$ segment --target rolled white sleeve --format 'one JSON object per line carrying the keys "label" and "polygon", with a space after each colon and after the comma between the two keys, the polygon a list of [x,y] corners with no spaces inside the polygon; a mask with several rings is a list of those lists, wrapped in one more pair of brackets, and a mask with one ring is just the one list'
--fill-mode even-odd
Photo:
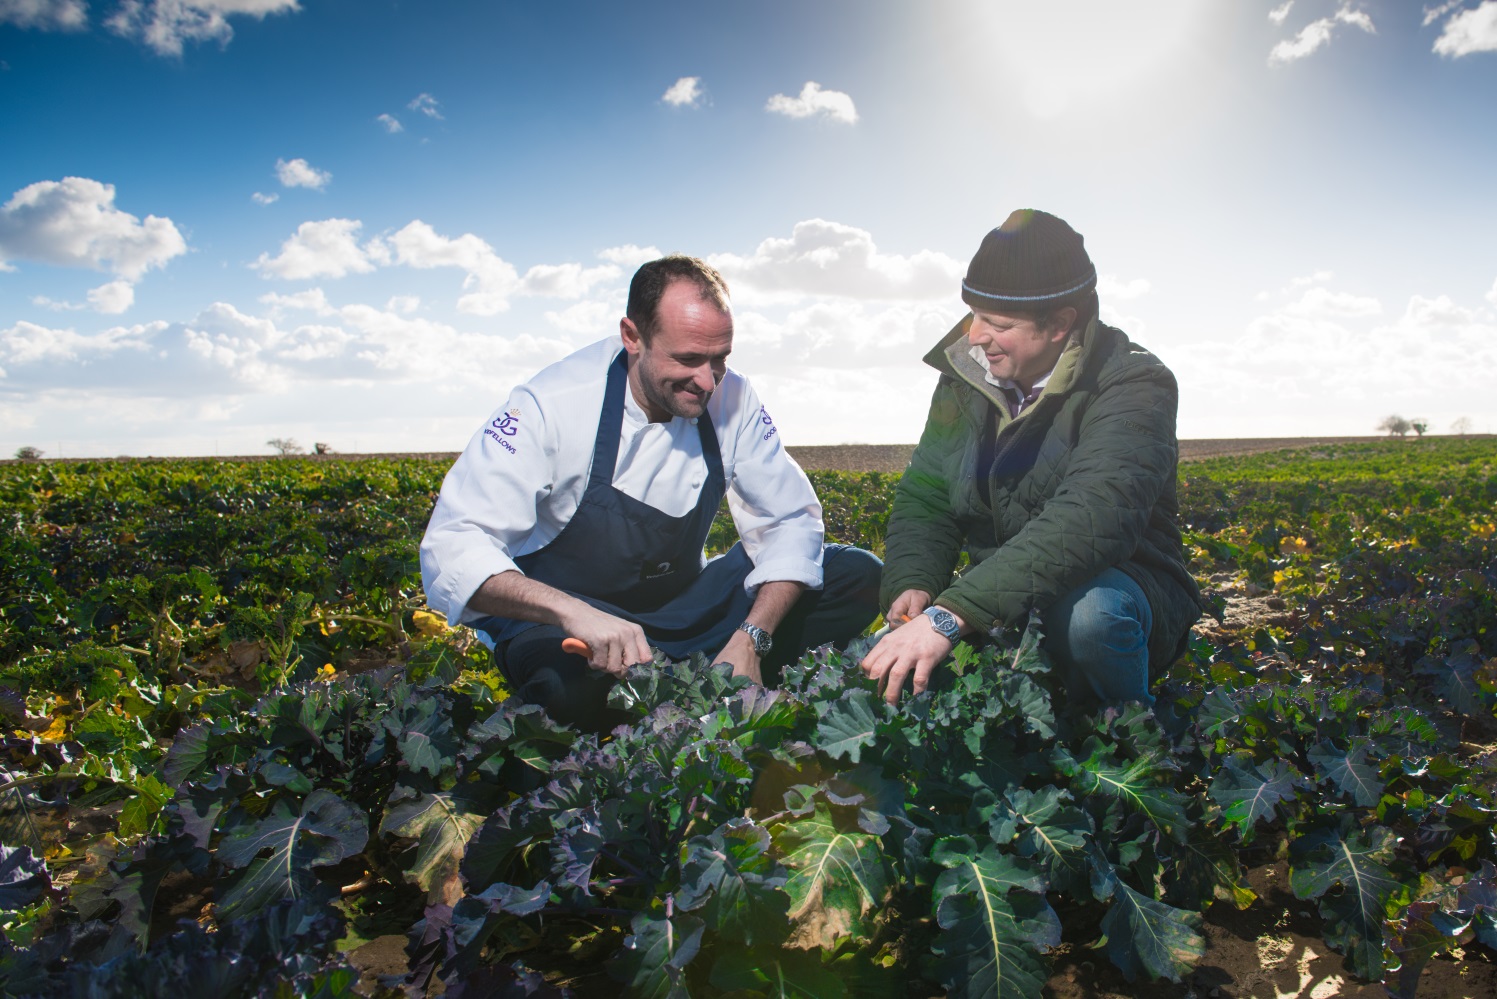
{"label": "rolled white sleeve", "polygon": [[755,565],[744,584],[751,596],[764,582],[794,581],[819,590],[824,582],[822,566],[824,533],[822,508],[805,473],[784,448],[774,423],[745,378],[723,383],[733,397],[724,400],[731,415],[731,466],[727,496],[729,509],[747,554]]}
{"label": "rolled white sleeve", "polygon": [[486,579],[493,575],[518,568],[513,560],[537,526],[537,511],[556,481],[543,411],[526,386],[515,389],[504,407],[494,413],[476,434],[446,475],[420,549],[421,569],[428,602],[454,625],[482,616],[469,611],[466,605]]}

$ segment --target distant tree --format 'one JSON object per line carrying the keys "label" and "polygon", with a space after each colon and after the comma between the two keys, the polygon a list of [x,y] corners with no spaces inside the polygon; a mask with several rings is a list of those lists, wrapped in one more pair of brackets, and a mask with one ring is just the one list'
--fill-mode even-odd
{"label": "distant tree", "polygon": [[1462,416],[1453,421],[1450,430],[1457,435],[1464,436],[1472,431],[1473,421],[1467,416]]}
{"label": "distant tree", "polygon": [[283,456],[304,453],[304,448],[291,438],[272,438],[265,443]]}
{"label": "distant tree", "polygon": [[32,461],[40,459],[44,453],[42,450],[33,446],[21,446],[15,453],[15,458],[24,461]]}
{"label": "distant tree", "polygon": [[1399,415],[1394,414],[1384,418],[1377,426],[1377,430],[1386,431],[1390,436],[1404,437],[1412,427],[1410,421]]}
{"label": "distant tree", "polygon": [[332,449],[330,444],[323,442],[317,442],[314,444],[315,454],[322,455],[337,453]]}
{"label": "distant tree", "polygon": [[1429,422],[1427,418],[1419,417],[1414,417],[1409,422],[1410,428],[1415,431],[1418,437],[1422,437],[1429,427]]}

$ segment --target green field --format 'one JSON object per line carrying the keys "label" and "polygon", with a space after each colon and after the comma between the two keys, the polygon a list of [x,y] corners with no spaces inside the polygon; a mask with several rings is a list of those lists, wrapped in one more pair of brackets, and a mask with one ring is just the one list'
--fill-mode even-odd
{"label": "green field", "polygon": [[[1270,857],[1287,861],[1293,890],[1352,973],[1407,997],[1437,954],[1497,951],[1497,522],[1497,440],[1430,439],[1328,447],[1182,465],[1182,519],[1196,574],[1232,622],[1202,630],[1162,684],[1156,709],[1083,714],[1054,692],[1035,626],[976,651],[962,647],[943,685],[894,709],[884,706],[848,656],[824,652],[790,669],[779,692],[747,688],[699,662],[642,668],[615,695],[636,720],[607,739],[578,735],[511,701],[471,633],[448,630],[424,605],[415,550],[446,464],[415,459],[9,463],[0,468],[0,709],[6,728],[0,778],[0,991],[7,995],[156,996],[191,987],[219,997],[355,995],[349,951],[377,935],[408,934],[411,989],[445,981],[449,996],[572,987],[582,994],[1039,996],[1057,943],[1093,944],[1127,981],[1182,980],[1202,958],[1202,912],[1254,902],[1243,872]],[[897,475],[813,472],[831,537],[879,550]],[[733,528],[721,517],[708,544],[725,549]],[[406,994],[365,977],[362,993]]]}

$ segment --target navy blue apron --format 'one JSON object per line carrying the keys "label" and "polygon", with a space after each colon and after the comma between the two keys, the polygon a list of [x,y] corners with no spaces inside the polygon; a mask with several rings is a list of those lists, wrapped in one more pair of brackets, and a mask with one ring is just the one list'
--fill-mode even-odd
{"label": "navy blue apron", "polygon": [[[576,511],[557,537],[540,550],[516,558],[518,568],[529,577],[573,595],[607,613],[641,625],[650,643],[671,658],[682,659],[694,651],[715,652],[727,642],[752,605],[742,584],[754,566],[739,543],[721,557],[704,563],[704,544],[726,488],[719,443],[706,412],[696,422],[708,472],[694,508],[682,517],[670,516],[614,488],[613,481],[621,435],[627,379],[627,352],[621,352],[610,369],[595,442],[590,476]],[[474,624],[500,644],[535,624],[491,616]]]}

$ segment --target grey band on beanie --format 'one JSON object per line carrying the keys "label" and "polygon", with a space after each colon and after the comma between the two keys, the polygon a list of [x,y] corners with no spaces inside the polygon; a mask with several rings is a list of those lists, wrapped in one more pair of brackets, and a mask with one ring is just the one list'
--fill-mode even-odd
{"label": "grey band on beanie", "polygon": [[1097,272],[1084,247],[1084,239],[1063,220],[1042,211],[1025,209],[1014,211],[1002,225],[985,235],[962,283],[962,299],[973,308],[1000,306],[1007,304],[1032,307],[1060,301],[1088,292],[1097,282]]}

